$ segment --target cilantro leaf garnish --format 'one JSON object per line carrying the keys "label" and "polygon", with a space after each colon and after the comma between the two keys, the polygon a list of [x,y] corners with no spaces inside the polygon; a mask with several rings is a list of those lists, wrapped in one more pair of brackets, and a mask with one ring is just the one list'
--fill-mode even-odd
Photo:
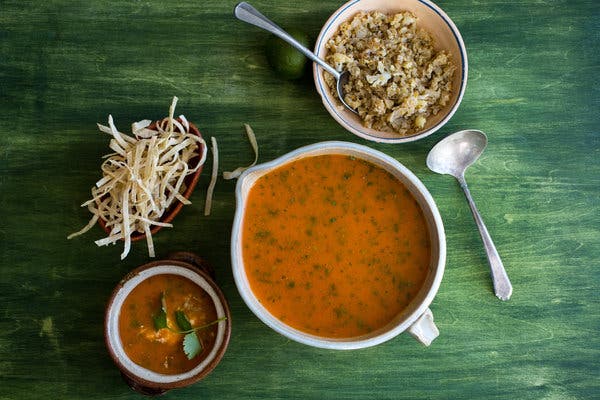
{"label": "cilantro leaf garnish", "polygon": [[154,326],[156,331],[157,331],[164,328],[168,328],[167,323],[167,311],[165,297],[164,292],[161,292],[161,298],[160,296],[161,303],[161,307],[159,311],[153,316]]}
{"label": "cilantro leaf garnish", "polygon": [[192,330],[192,326],[184,312],[180,310],[179,310],[175,312],[175,316],[176,322],[178,326],[181,331],[188,331]]}
{"label": "cilantro leaf garnish", "polygon": [[195,330],[185,335],[183,342],[183,348],[184,352],[189,360],[193,359],[196,356],[202,351],[202,345],[200,341],[197,336]]}
{"label": "cilantro leaf garnish", "polygon": [[174,333],[185,335],[183,339],[183,350],[188,359],[191,359],[201,353],[203,346],[196,333],[198,331],[209,327],[227,319],[227,317],[222,317],[202,326],[193,327],[184,311],[178,310],[174,312],[175,321],[179,330],[174,329],[169,326],[167,315],[167,308],[165,296],[165,292],[161,292],[160,299],[161,307],[159,311],[154,315],[152,317],[156,331],[165,328]]}

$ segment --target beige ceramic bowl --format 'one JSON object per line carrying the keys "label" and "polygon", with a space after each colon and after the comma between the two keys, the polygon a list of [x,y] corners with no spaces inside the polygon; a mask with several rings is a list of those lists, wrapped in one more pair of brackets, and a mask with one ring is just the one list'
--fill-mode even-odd
{"label": "beige ceramic bowl", "polygon": [[314,53],[324,60],[327,54],[326,43],[336,32],[341,23],[350,19],[360,11],[380,11],[384,13],[391,13],[403,11],[411,11],[418,19],[417,26],[426,29],[433,37],[436,49],[444,49],[451,55],[457,67],[453,82],[453,91],[450,103],[436,115],[429,117],[425,126],[422,130],[409,136],[401,136],[395,133],[379,131],[364,127],[359,116],[343,107],[330,90],[324,81],[323,75],[328,73],[316,64],[313,65],[313,72],[316,88],[321,97],[325,107],[332,117],[346,129],[360,137],[376,142],[397,143],[410,142],[427,136],[438,130],[451,118],[458,108],[466,88],[468,69],[466,49],[461,36],[456,26],[443,10],[429,0],[352,0],[343,5],[328,19],[317,38]]}
{"label": "beige ceramic bowl", "polygon": [[[446,256],[446,242],[442,220],[434,200],[423,184],[413,173],[392,157],[368,147],[346,142],[322,142],[295,150],[273,161],[250,168],[241,175],[236,185],[236,212],[232,229],[231,252],[233,273],[236,284],[241,296],[252,312],[268,326],[277,332],[295,341],[315,347],[344,350],[356,349],[373,346],[393,338],[406,330],[426,346],[438,335],[429,306],[437,292],[444,272]],[[276,318],[264,307],[253,293],[245,271],[242,250],[242,233],[248,193],[259,178],[274,169],[304,157],[316,156],[324,154],[339,154],[351,156],[370,162],[386,170],[404,184],[411,192],[421,207],[428,225],[432,245],[429,272],[421,290],[409,305],[386,326],[369,334],[351,338],[337,339],[312,335],[293,328]]]}
{"label": "beige ceramic bowl", "polygon": [[[192,253],[184,252],[178,252],[172,254],[165,260],[151,262],[140,267],[129,273],[117,286],[114,290],[107,305],[105,317],[105,342],[110,355],[120,371],[127,384],[133,389],[145,395],[156,395],[161,394],[171,389],[184,387],[192,384],[203,378],[217,366],[227,349],[231,333],[231,318],[229,306],[222,292],[212,278],[213,270],[203,259]],[[180,275],[192,281],[206,292],[213,300],[218,318],[227,318],[217,324],[217,334],[214,345],[192,370],[180,374],[168,375],[155,372],[137,365],[127,356],[119,335],[119,319],[121,307],[126,298],[136,286],[149,277],[162,274]]]}

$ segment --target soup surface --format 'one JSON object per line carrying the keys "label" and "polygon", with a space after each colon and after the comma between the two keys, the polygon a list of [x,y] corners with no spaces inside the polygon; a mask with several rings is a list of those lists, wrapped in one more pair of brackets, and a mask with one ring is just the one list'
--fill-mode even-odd
{"label": "soup surface", "polygon": [[386,325],[407,306],[419,291],[429,270],[430,256],[430,239],[422,210],[408,189],[387,171],[366,161],[343,155],[323,155],[301,158],[260,176],[250,190],[242,227],[242,250],[245,269],[253,293],[264,307],[274,316],[291,327],[319,336],[336,338],[353,337],[371,332]]}
{"label": "soup surface", "polygon": [[184,335],[173,332],[166,328],[155,330],[153,318],[161,309],[161,297],[163,292],[167,313],[167,323],[169,327],[178,330],[175,318],[175,312],[179,310],[184,312],[193,327],[198,327],[209,323],[217,319],[216,310],[212,298],[206,292],[193,282],[186,278],[179,275],[163,274],[150,277],[142,282],[132,290],[123,303],[119,318],[119,331],[124,350],[132,361],[141,366],[155,372],[172,375],[189,371],[199,363],[210,350],[214,343],[218,326],[212,326],[195,332],[203,346],[203,352],[189,361],[183,350],[182,344]]}

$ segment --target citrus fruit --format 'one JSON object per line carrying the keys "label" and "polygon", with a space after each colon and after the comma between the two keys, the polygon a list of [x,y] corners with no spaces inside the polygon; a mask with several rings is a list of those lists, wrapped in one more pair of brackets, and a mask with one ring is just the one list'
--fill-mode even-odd
{"label": "citrus fruit", "polygon": [[[270,36],[266,44],[266,51],[267,59],[272,68],[281,76],[287,79],[299,79],[304,73],[307,60],[305,56],[290,45],[276,36]],[[288,29],[287,32],[303,45],[308,48],[310,46],[308,35],[300,30],[296,29]]]}

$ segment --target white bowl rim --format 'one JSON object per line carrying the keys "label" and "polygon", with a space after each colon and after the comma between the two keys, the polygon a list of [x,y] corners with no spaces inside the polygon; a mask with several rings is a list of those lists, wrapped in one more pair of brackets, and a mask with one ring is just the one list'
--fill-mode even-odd
{"label": "white bowl rim", "polygon": [[[239,177],[236,187],[236,208],[232,230],[231,243],[231,254],[232,270],[235,283],[242,298],[251,311],[265,324],[282,335],[297,342],[315,347],[339,350],[349,350],[370,347],[382,343],[395,337],[409,328],[428,308],[438,291],[444,272],[446,260],[446,238],[442,219],[434,199],[419,178],[397,160],[381,152],[359,144],[340,141],[325,141],[301,147],[269,162],[263,163],[250,168]],[[350,151],[358,156],[362,155],[377,159],[406,177],[422,196],[433,219],[438,241],[437,267],[430,287],[423,301],[398,325],[376,336],[365,338],[338,339],[315,336],[293,328],[283,323],[269,313],[249,290],[243,290],[247,281],[242,260],[238,257],[241,240],[241,229],[245,199],[242,195],[244,181],[251,174],[258,172],[266,172],[300,157],[322,154],[335,154],[335,150]]]}
{"label": "white bowl rim", "polygon": [[[320,72],[324,70],[317,64],[313,62],[313,76],[316,88],[326,109],[337,122],[347,130],[358,136],[371,141],[382,143],[408,143],[429,136],[438,130],[446,124],[459,108],[465,93],[468,79],[468,61],[465,44],[461,35],[455,24],[445,12],[438,6],[430,0],[412,0],[423,4],[435,12],[445,22],[452,32],[460,51],[461,59],[461,85],[458,97],[446,116],[434,126],[420,133],[408,136],[402,136],[391,138],[387,138],[376,136],[365,131],[355,128],[355,124],[353,124],[346,119],[343,114],[335,110],[341,105],[331,101],[325,94],[328,90]],[[315,42],[314,54],[318,56],[321,49],[325,44],[323,41],[326,33],[331,29],[331,25],[336,22],[340,15],[349,8],[354,6],[364,0],[350,0],[333,13],[323,26]]]}

